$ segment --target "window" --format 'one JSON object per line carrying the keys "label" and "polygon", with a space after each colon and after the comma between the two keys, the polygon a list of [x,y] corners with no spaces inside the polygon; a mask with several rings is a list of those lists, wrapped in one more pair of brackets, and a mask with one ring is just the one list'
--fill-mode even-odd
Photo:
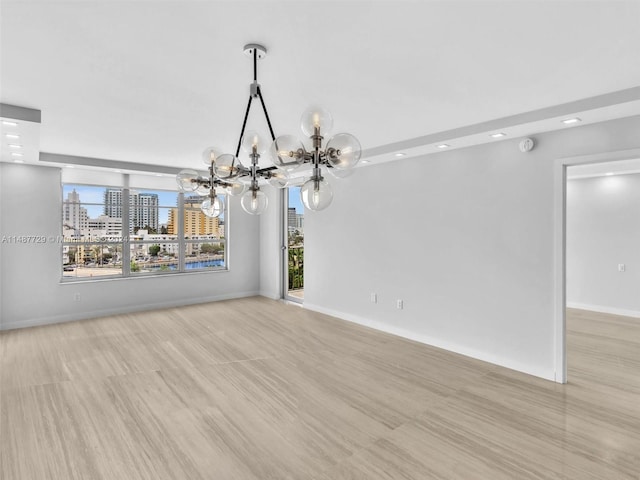
{"label": "window", "polygon": [[134,277],[196,271],[226,270],[227,265],[225,229],[226,211],[217,218],[209,218],[202,213],[200,206],[205,197],[162,190],[131,189],[77,184],[63,184],[62,227],[63,242],[62,257],[62,280],[90,279],[118,277]]}

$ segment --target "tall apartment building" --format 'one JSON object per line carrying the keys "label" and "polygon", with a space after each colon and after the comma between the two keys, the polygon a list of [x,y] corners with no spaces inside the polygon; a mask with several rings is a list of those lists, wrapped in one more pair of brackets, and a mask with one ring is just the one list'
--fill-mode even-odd
{"label": "tall apartment building", "polygon": [[288,227],[289,231],[295,230],[297,227],[297,216],[296,209],[293,207],[288,207],[287,217],[288,223]]}
{"label": "tall apartment building", "polygon": [[157,233],[159,226],[159,205],[158,194],[150,193],[132,193],[130,195],[131,204],[130,211],[130,215],[132,226],[132,230],[135,231],[148,227]]}
{"label": "tall apartment building", "polygon": [[297,231],[302,232],[304,228],[304,214],[297,214],[295,207],[289,207],[287,213],[288,227],[288,231],[293,233],[296,229]]}
{"label": "tall apartment building", "polygon": [[88,228],[89,221],[87,209],[80,205],[80,197],[74,188],[73,191],[68,193],[67,198],[63,203],[63,225],[66,229],[74,231],[74,236],[79,237],[82,231]]}
{"label": "tall apartment building", "polygon": [[122,208],[123,200],[122,202],[123,194],[122,190],[118,189],[106,189],[104,195],[104,215],[114,218],[122,218],[123,216]]}
{"label": "tall apartment building", "polygon": [[[159,204],[158,195],[154,193],[140,193],[131,191],[129,196],[130,208],[130,221],[129,232],[132,233],[140,229],[148,228],[154,231],[158,231],[159,225]],[[104,214],[110,217],[118,218],[122,218],[123,214],[122,210],[123,198],[123,192],[119,189],[106,189],[104,196]]]}
{"label": "tall apartment building", "polygon": [[[207,216],[202,212],[200,207],[201,203],[198,199],[186,198],[184,206],[184,235],[189,236],[213,235],[220,238],[220,221],[218,217],[212,218]],[[172,208],[169,212],[169,217],[167,227],[168,235],[178,235],[178,208]]]}

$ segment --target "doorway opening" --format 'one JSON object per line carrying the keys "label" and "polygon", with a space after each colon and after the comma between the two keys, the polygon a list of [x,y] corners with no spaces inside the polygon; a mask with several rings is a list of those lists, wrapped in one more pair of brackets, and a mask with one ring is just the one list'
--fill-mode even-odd
{"label": "doorway opening", "polygon": [[[567,297],[568,263],[567,255],[568,237],[567,207],[568,203],[568,172],[575,178],[577,172],[583,173],[591,171],[594,175],[601,170],[607,179],[614,175],[605,175],[614,172],[621,173],[629,173],[629,169],[634,162],[638,162],[637,167],[640,172],[640,149],[619,151],[561,159],[557,160],[555,167],[555,210],[557,214],[555,220],[555,233],[554,248],[556,261],[555,266],[555,279],[556,291],[555,308],[555,380],[560,383],[567,383],[567,316],[571,315],[570,319],[573,323],[579,314],[575,309],[567,311],[567,307],[575,306],[576,300]],[[617,263],[612,266],[619,268]],[[571,262],[576,260],[572,257]]]}
{"label": "doorway opening", "polygon": [[300,186],[293,186],[286,188],[284,206],[285,211],[283,216],[284,220],[284,245],[283,252],[284,274],[283,276],[284,282],[283,288],[285,300],[302,303],[304,299],[304,208],[300,198]]}

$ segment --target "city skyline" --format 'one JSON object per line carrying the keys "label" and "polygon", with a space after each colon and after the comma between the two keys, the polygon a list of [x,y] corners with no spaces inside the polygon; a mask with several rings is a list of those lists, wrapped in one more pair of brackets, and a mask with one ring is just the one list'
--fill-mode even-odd
{"label": "city skyline", "polygon": [[[109,188],[116,188],[118,187],[95,186],[85,185],[63,184],[63,201],[66,201],[68,194],[75,189],[79,196],[83,207],[86,208],[89,218],[95,218],[104,214],[104,192]],[[139,193],[151,193],[158,194],[158,204],[159,208],[158,219],[159,224],[164,225],[168,225],[170,208],[174,208],[177,204],[177,198],[178,192],[158,190],[131,189]],[[300,214],[304,214],[304,207],[301,201],[299,192],[301,187],[290,187],[288,190],[289,207],[296,209],[296,213]]]}
{"label": "city skyline", "polygon": [[[79,196],[81,204],[87,211],[89,218],[96,218],[105,214],[105,191],[111,188],[118,188],[116,187],[94,186],[83,185],[63,184],[63,201],[67,200],[68,196],[74,189]],[[168,224],[170,208],[175,208],[177,205],[177,192],[157,190],[133,189],[130,190],[140,194],[158,194],[158,224],[163,225]]]}

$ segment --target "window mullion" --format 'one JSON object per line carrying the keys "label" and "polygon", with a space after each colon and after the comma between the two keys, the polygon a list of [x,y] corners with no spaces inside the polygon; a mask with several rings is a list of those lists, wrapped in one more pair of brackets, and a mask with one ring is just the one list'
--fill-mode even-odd
{"label": "window mullion", "polygon": [[131,272],[130,241],[130,199],[129,178],[129,174],[123,174],[123,180],[124,186],[122,196],[122,272],[124,277],[129,277]]}
{"label": "window mullion", "polygon": [[186,241],[185,243],[185,227],[184,229],[185,218],[184,205],[185,205],[183,193],[178,193],[178,232],[179,250],[178,267],[178,271],[183,272],[185,271]]}

